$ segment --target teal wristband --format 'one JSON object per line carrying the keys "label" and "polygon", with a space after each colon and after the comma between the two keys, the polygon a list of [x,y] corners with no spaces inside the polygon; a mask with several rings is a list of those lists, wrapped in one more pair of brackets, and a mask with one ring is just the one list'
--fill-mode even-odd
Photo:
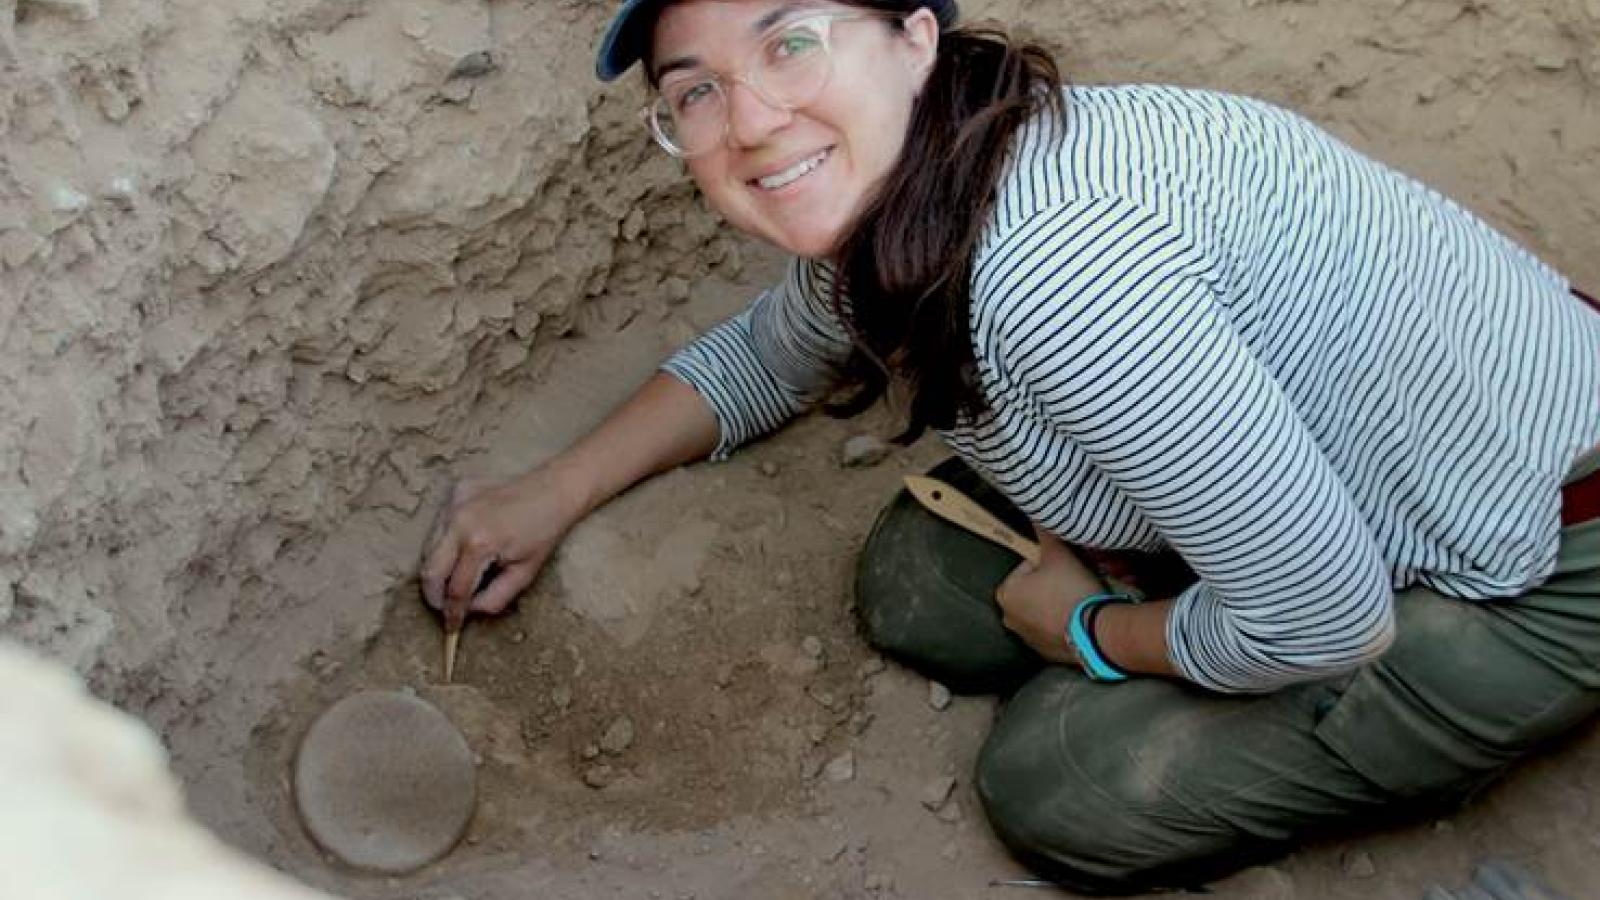
{"label": "teal wristband", "polygon": [[1129,675],[1106,660],[1095,642],[1092,630],[1093,620],[1103,605],[1114,603],[1136,603],[1136,599],[1126,594],[1100,593],[1087,597],[1075,607],[1068,623],[1068,637],[1077,653],[1086,676],[1095,681],[1108,683],[1126,681]]}

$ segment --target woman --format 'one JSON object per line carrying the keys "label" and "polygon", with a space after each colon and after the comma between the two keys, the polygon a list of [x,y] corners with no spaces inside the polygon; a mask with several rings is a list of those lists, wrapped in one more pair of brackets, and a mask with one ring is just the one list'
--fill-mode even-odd
{"label": "woman", "polygon": [[[894,382],[910,396],[908,434],[934,426],[961,457],[936,471],[1039,535],[1043,559],[1028,566],[924,514],[902,494],[883,512],[863,553],[856,588],[867,634],[883,650],[961,689],[1013,691],[980,757],[976,783],[997,832],[1024,861],[1070,888],[1100,893],[1198,885],[1330,825],[1459,799],[1600,704],[1600,537],[1592,450],[1600,440],[1600,321],[1558,274],[1442,196],[1364,157],[1292,114],[1240,97],[1153,87],[1063,88],[1047,55],[994,31],[958,29],[950,0],[627,0],[600,49],[599,75],[611,80],[642,60],[653,94],[649,125],[724,218],[795,256],[785,281],[681,352],[589,436],[520,479],[458,495],[425,554],[424,593],[457,624],[468,611],[495,613],[528,584],[571,524],[633,482],[685,462],[726,454],[845,384],[862,406]],[[1068,548],[1175,552],[1188,576],[1141,599],[1111,592]]]}

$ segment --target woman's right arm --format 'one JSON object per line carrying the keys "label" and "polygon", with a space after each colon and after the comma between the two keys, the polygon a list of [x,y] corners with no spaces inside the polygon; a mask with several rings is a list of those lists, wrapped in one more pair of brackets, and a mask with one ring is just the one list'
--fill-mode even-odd
{"label": "woman's right arm", "polygon": [[[457,485],[429,537],[420,576],[426,600],[445,614],[447,628],[458,629],[468,612],[497,613],[530,584],[567,531],[590,512],[634,484],[660,472],[706,457],[718,443],[720,429],[710,408],[697,391],[674,376],[658,373],[589,433],[560,454],[513,480],[501,483],[463,482]],[[492,582],[476,590],[491,565],[499,569]]]}
{"label": "woman's right arm", "polygon": [[[756,299],[743,313],[718,325],[675,354],[651,380],[588,435],[550,461],[504,484],[465,482],[457,487],[429,537],[422,567],[423,593],[430,604],[444,611],[448,628],[457,628],[468,612],[497,613],[531,583],[561,538],[579,520],[617,494],[651,475],[709,456],[720,460],[742,443],[774,429],[812,404],[832,383],[851,346],[848,334],[826,304],[832,274],[813,263],[795,259],[779,284]],[[491,582],[477,590],[492,565],[499,570]]]}

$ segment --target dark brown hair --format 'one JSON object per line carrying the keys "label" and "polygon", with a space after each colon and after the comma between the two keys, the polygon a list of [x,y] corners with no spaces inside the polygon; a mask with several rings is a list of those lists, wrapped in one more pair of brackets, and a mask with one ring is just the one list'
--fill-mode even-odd
{"label": "dark brown hair", "polygon": [[[1059,70],[1049,52],[1037,44],[1020,42],[996,26],[960,26],[941,33],[936,61],[914,105],[900,157],[838,250],[833,305],[856,339],[843,387],[850,397],[827,407],[833,415],[850,416],[866,410],[897,378],[909,401],[905,431],[895,440],[909,444],[928,427],[950,428],[960,419],[976,417],[986,408],[977,383],[968,317],[974,253],[984,231],[1014,136],[1027,120],[1047,110],[1064,122],[1065,110]],[[849,5],[905,12],[906,2],[841,0]]]}

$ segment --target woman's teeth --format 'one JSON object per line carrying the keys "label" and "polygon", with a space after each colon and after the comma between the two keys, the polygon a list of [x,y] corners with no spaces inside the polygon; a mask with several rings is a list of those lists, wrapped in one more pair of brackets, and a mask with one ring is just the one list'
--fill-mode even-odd
{"label": "woman's teeth", "polygon": [[826,159],[830,151],[825,150],[810,158],[805,160],[781,172],[757,179],[757,184],[764,190],[777,190],[790,184],[814,170]]}

